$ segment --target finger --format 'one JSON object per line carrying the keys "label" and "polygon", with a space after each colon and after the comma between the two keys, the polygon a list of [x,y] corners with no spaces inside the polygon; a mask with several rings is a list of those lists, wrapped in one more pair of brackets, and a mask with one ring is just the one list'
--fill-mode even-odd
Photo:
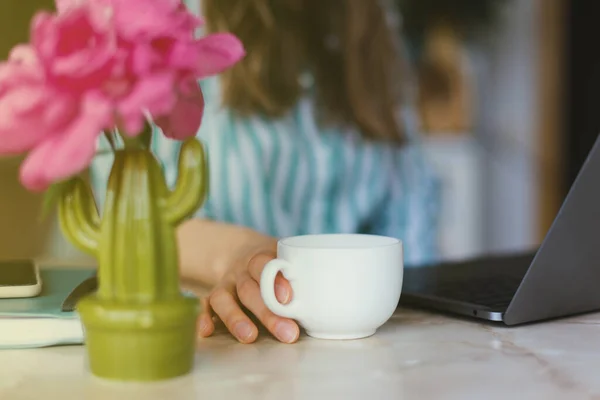
{"label": "finger", "polygon": [[215,290],[210,297],[210,304],[213,310],[223,322],[229,331],[242,343],[251,343],[255,341],[258,334],[258,329],[243,312],[237,302],[234,293],[235,287],[228,289],[222,287]]}
{"label": "finger", "polygon": [[208,296],[201,299],[202,310],[198,319],[198,334],[202,337],[207,337],[211,335],[214,331],[215,327],[213,319],[213,314],[212,309],[210,305]]}
{"label": "finger", "polygon": [[292,301],[293,295],[293,291],[291,286],[288,280],[284,278],[280,271],[276,276],[275,280],[274,289],[276,297],[279,302],[283,304],[287,304]]}
{"label": "finger", "polygon": [[[274,254],[262,253],[251,258],[248,264],[248,270],[250,275],[256,282],[260,282],[262,272],[266,264],[270,261],[274,259]],[[287,304],[292,300],[293,292],[291,286],[281,273],[278,273],[275,280],[274,289],[277,300],[283,304]]]}
{"label": "finger", "polygon": [[242,273],[238,276],[237,285],[237,289],[239,298],[243,305],[258,318],[263,325],[280,341],[286,343],[292,343],[297,341],[299,336],[299,329],[297,324],[292,320],[280,317],[271,312],[266,306],[262,300],[258,283],[247,273]]}
{"label": "finger", "polygon": [[267,252],[268,253],[263,252],[255,255],[251,258],[248,261],[247,269],[250,275],[256,282],[260,282],[260,278],[265,266],[268,262],[273,260],[276,256],[276,254]]}

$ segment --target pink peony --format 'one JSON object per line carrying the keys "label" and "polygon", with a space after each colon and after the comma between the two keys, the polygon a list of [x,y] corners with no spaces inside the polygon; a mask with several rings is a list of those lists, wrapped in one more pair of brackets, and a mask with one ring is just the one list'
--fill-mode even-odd
{"label": "pink peony", "polygon": [[195,135],[202,120],[204,101],[197,79],[216,74],[236,63],[245,54],[242,45],[235,36],[223,33],[196,39],[194,34],[201,21],[186,10],[180,0],[57,0],[57,13],[40,12],[32,20],[31,43],[15,47],[7,61],[0,64],[0,154],[15,154],[29,152],[21,171],[21,181],[30,190],[43,190],[54,181],[59,181],[83,171],[93,159],[97,140],[102,131],[117,127],[122,134],[134,136],[140,133],[149,114],[163,130],[165,135],[175,139],[183,139]]}
{"label": "pink peony", "polygon": [[[72,46],[45,45],[50,51],[63,48],[76,49],[75,53],[85,59],[86,51],[93,50],[91,55],[100,58],[89,64],[88,71],[97,65],[103,66],[98,71],[86,75],[87,81],[76,83],[81,87],[86,83],[99,88],[114,105],[115,120],[123,132],[132,137],[141,132],[145,119],[145,111],[161,121],[174,120],[168,115],[175,104],[180,111],[184,103],[189,112],[193,106],[200,108],[192,113],[176,113],[187,121],[176,124],[163,124],[165,135],[174,138],[183,138],[181,131],[172,133],[168,127],[177,125],[190,127],[193,120],[197,129],[187,129],[187,136],[195,134],[199,128],[204,104],[201,96],[183,95],[191,90],[181,90],[182,85],[189,87],[189,75],[193,74],[197,79],[216,74],[236,63],[245,54],[241,42],[233,35],[222,33],[196,39],[193,34],[202,21],[188,11],[179,0],[153,0],[149,1],[129,0],[61,0],[57,4],[60,14],[54,19],[56,29],[47,28],[53,33],[47,41],[56,42],[60,33],[68,33],[74,21],[79,20],[83,38],[80,42],[72,40],[70,34],[63,39]],[[118,41],[112,40],[106,29],[107,25],[114,27]],[[93,43],[93,48],[76,48],[78,43]],[[94,79],[99,76],[103,79],[98,86]],[[71,25],[61,29],[67,20]],[[82,76],[87,68],[80,68]],[[56,54],[56,60],[63,54]],[[192,99],[200,99],[195,104]],[[39,18],[45,22],[47,18]]]}

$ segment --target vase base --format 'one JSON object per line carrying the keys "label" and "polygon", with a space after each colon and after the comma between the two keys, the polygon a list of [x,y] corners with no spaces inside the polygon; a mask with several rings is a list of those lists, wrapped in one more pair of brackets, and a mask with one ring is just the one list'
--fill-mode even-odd
{"label": "vase base", "polygon": [[196,330],[196,321],[198,313],[198,304],[196,299],[184,297],[166,302],[155,302],[147,304],[128,304],[104,301],[93,295],[81,300],[77,306],[85,331],[85,339],[88,355],[89,367],[92,373],[99,378],[122,381],[155,381],[169,379],[187,374],[192,370],[195,352]]}

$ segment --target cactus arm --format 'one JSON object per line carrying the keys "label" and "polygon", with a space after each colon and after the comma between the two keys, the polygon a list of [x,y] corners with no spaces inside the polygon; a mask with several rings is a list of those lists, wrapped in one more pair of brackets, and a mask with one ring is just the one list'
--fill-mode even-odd
{"label": "cactus arm", "polygon": [[73,244],[81,250],[93,256],[96,256],[98,246],[99,228],[99,216],[91,190],[84,180],[78,177],[64,183],[60,196],[59,203],[59,220],[62,231]]}
{"label": "cactus arm", "polygon": [[208,192],[209,180],[206,154],[203,146],[197,139],[188,139],[182,145],[179,157],[178,168],[178,179],[175,189],[169,193],[166,199],[165,210],[165,218],[174,227],[193,214],[196,210],[202,206]]}

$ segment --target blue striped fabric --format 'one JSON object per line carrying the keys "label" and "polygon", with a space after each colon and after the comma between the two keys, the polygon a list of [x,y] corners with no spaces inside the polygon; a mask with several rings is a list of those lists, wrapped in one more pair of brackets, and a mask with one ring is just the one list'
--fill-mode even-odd
{"label": "blue striped fabric", "polygon": [[[208,147],[211,187],[208,200],[197,216],[245,226],[276,237],[315,233],[350,233],[357,232],[379,234],[401,238],[404,242],[406,263],[417,264],[432,261],[437,255],[437,218],[439,207],[439,183],[422,153],[412,126],[406,118],[411,140],[409,144],[399,148],[363,140],[357,132],[351,130],[323,129],[317,126],[314,107],[310,97],[303,98],[285,118],[274,121],[258,117],[243,119],[234,116],[230,110],[220,107],[218,81],[214,78],[202,83],[206,101],[205,117],[197,136]],[[180,143],[164,138],[157,130],[153,140],[153,150],[162,164],[169,186],[173,186],[177,178],[176,167]],[[100,203],[104,197],[106,182],[112,161],[112,155],[104,153],[96,157],[91,168],[95,193]],[[107,149],[107,143],[103,142],[100,148]]]}

